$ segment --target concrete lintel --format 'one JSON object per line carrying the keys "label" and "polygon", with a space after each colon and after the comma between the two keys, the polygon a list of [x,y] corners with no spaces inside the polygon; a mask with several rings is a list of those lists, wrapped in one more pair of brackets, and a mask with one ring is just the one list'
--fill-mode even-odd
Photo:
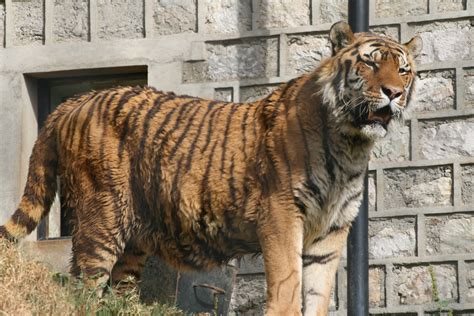
{"label": "concrete lintel", "polygon": [[168,63],[183,59],[184,55],[190,50],[190,42],[180,39],[171,39],[164,41],[145,39],[135,39],[121,40],[87,43],[74,43],[47,45],[35,47],[35,58],[31,58],[31,49],[26,49],[22,47],[16,47],[9,49],[0,50],[0,60],[7,60],[10,62],[0,64],[0,72],[11,72],[28,73],[71,70],[78,69],[113,67],[140,65],[146,65],[152,63]]}

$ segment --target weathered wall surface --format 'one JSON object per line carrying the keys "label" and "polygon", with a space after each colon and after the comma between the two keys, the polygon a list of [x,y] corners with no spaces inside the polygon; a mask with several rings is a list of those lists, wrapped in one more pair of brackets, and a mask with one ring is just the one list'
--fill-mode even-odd
{"label": "weathered wall surface", "polygon": [[[43,1],[39,0],[0,0],[0,220],[4,220],[14,210],[24,178],[26,162],[35,134],[34,105],[23,74],[80,69],[140,65],[148,66],[148,82],[156,87],[208,97],[245,102],[266,95],[280,83],[314,68],[330,51],[327,33],[331,23],[347,17],[347,0],[146,0],[142,1],[90,0]],[[404,41],[419,33],[424,41],[424,49],[419,59],[418,99],[412,106],[412,118],[375,147],[369,167],[370,219],[370,301],[372,314],[430,315],[442,307],[463,316],[474,313],[474,15],[474,2],[470,0],[375,0],[371,2],[370,22],[371,30]],[[237,278],[231,305],[235,313],[260,312],[264,309],[265,285],[261,261],[243,260]],[[346,315],[346,262],[341,262],[331,306],[333,315]]]}

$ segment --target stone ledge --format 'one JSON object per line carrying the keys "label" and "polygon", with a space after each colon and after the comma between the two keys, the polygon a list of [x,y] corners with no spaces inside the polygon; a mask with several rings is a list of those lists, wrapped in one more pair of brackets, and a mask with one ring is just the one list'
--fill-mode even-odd
{"label": "stone ledge", "polygon": [[444,214],[463,213],[467,213],[474,212],[474,205],[465,205],[461,206],[442,206],[434,207],[426,206],[428,207],[406,208],[394,208],[389,210],[383,211],[378,211],[370,212],[369,215],[370,218],[388,217],[399,217],[419,215],[429,215]]}
{"label": "stone ledge", "polygon": [[[369,259],[369,265],[372,266],[392,264],[393,265],[412,265],[416,264],[439,263],[455,263],[458,261],[469,261],[474,260],[474,254],[448,254],[444,255],[420,256],[400,257],[392,257],[373,259]],[[340,261],[345,265],[347,261]]]}
{"label": "stone ledge", "polygon": [[452,165],[453,163],[466,164],[470,164],[474,162],[474,157],[458,157],[454,158],[437,159],[429,160],[404,161],[394,162],[396,161],[390,162],[377,162],[369,161],[369,170],[371,171],[379,169],[409,168],[416,167],[426,167],[444,165]]}
{"label": "stone ledge", "polygon": [[[403,306],[380,308],[373,308],[368,311],[372,314],[384,314],[388,313],[397,315],[399,313],[412,313],[416,314],[418,311],[431,312],[435,312],[439,311],[439,305],[435,303],[428,303],[430,304],[417,305]],[[445,308],[451,309],[455,312],[465,312],[474,309],[474,303],[451,303]],[[348,311],[340,311],[342,315],[347,315],[343,313]],[[421,315],[427,315],[422,313]]]}

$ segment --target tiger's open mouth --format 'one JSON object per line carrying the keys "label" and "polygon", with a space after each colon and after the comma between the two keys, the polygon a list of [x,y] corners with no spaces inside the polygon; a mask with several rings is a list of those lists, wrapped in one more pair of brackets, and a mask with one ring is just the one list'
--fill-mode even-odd
{"label": "tiger's open mouth", "polygon": [[392,117],[392,113],[391,109],[389,105],[385,106],[386,107],[381,108],[374,112],[370,111],[369,112],[365,121],[362,125],[380,124],[381,125],[386,129]]}

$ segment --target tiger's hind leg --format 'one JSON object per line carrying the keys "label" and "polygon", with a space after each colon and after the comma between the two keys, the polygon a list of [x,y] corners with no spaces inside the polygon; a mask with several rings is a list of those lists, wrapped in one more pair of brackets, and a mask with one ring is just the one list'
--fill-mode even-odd
{"label": "tiger's hind leg", "polygon": [[75,215],[75,226],[72,239],[72,251],[73,255],[71,265],[71,273],[75,276],[82,276],[87,284],[93,287],[104,285],[110,280],[114,266],[124,251],[126,242],[126,231],[124,215],[126,210],[117,206],[117,202],[111,192],[98,192],[93,195],[88,197],[84,197],[84,202],[76,206],[74,211]]}
{"label": "tiger's hind leg", "polygon": [[112,283],[118,292],[122,292],[131,289],[136,288],[141,280],[141,275],[147,260],[149,256],[149,252],[145,249],[130,241],[126,246],[123,254],[116,263],[112,271]]}
{"label": "tiger's hind leg", "polygon": [[344,227],[330,231],[327,236],[304,248],[303,255],[303,298],[304,302],[303,307],[304,315],[320,316],[327,315],[331,291],[335,278],[335,274],[338,267],[342,249],[346,243],[349,227]]}

